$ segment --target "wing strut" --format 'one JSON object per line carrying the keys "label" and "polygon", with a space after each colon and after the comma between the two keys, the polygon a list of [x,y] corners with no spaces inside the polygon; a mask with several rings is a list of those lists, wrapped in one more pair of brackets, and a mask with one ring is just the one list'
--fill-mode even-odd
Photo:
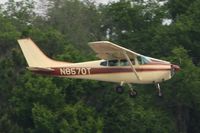
{"label": "wing strut", "polygon": [[138,80],[142,80],[141,79],[138,74],[131,61],[126,52],[124,51],[123,53],[130,65],[132,69]]}

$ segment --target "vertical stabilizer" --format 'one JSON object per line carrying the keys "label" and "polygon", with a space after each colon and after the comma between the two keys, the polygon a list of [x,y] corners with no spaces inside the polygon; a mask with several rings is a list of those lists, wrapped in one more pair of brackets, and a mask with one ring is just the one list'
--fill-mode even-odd
{"label": "vertical stabilizer", "polygon": [[29,67],[55,67],[64,66],[70,63],[65,62],[57,61],[51,59],[46,56],[37,46],[30,38],[26,38],[28,39],[19,39],[18,42],[24,55]]}

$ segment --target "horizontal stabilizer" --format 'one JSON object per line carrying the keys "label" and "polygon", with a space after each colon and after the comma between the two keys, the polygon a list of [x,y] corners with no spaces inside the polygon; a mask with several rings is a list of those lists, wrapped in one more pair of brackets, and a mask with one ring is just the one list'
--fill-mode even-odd
{"label": "horizontal stabilizer", "polygon": [[33,71],[39,71],[50,72],[55,70],[51,68],[47,68],[33,67],[27,67],[28,70]]}

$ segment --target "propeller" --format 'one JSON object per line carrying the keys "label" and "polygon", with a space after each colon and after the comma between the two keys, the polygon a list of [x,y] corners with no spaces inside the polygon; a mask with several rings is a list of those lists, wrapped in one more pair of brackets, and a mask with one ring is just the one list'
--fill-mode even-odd
{"label": "propeller", "polygon": [[174,76],[175,72],[179,71],[180,69],[181,68],[177,65],[171,64],[171,76]]}

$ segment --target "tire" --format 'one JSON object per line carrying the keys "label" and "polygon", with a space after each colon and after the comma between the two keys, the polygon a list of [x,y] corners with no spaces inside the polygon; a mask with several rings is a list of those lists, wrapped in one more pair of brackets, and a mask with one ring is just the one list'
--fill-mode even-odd
{"label": "tire", "polygon": [[133,98],[137,96],[137,91],[135,90],[130,90],[129,95],[129,96]]}
{"label": "tire", "polygon": [[122,94],[124,92],[124,88],[121,86],[117,86],[115,89],[116,92],[120,94]]}

